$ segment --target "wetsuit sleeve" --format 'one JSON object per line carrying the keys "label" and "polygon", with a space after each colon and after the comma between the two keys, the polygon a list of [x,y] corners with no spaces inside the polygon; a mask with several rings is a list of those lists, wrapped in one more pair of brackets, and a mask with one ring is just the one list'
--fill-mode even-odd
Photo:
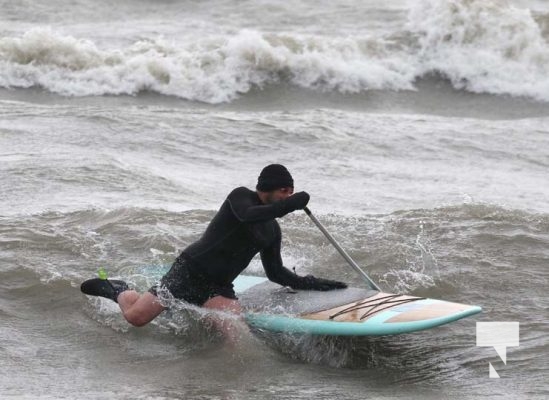
{"label": "wetsuit sleeve", "polygon": [[281,217],[287,214],[288,212],[283,201],[279,201],[268,205],[260,205],[254,204],[253,197],[250,195],[251,191],[245,187],[241,187],[234,190],[230,193],[227,199],[232,211],[239,221],[249,223],[265,221]]}
{"label": "wetsuit sleeve", "polygon": [[280,253],[281,241],[280,226],[275,221],[275,229],[276,239],[272,245],[266,248],[261,251],[261,259],[268,279],[283,286],[288,286],[294,289],[303,290],[314,290],[325,291],[337,289],[343,289],[347,287],[346,283],[321,278],[317,278],[311,275],[304,276],[300,276],[292,272],[283,266]]}
{"label": "wetsuit sleeve", "polygon": [[268,279],[283,286],[289,286],[295,289],[300,289],[303,285],[304,277],[300,277],[283,266],[281,255],[281,232],[278,223],[275,224],[276,233],[276,237],[272,245],[262,250],[260,254],[263,266]]}

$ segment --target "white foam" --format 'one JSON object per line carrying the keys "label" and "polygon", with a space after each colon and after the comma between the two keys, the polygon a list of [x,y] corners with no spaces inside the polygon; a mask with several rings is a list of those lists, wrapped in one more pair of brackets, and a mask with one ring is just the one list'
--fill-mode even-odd
{"label": "white foam", "polygon": [[0,86],[8,88],[41,87],[53,92],[69,96],[136,94],[146,90],[187,99],[212,103],[228,102],[256,87],[285,83],[308,89],[354,93],[372,90],[413,90],[415,79],[434,73],[447,77],[456,88],[480,93],[507,94],[549,101],[549,47],[529,10],[514,8],[503,0],[420,0],[412,3],[406,28],[386,37],[365,36],[359,28],[354,35],[341,36],[289,33],[263,33],[251,30],[242,30],[232,34],[196,33],[195,37],[187,35],[178,42],[158,38],[138,41],[131,45],[114,49],[100,49],[95,43],[45,28],[35,28],[18,37],[0,38]]}
{"label": "white foam", "polygon": [[231,37],[209,37],[190,44],[175,45],[160,39],[153,41],[140,41],[127,48],[114,51],[100,50],[91,41],[81,40],[46,29],[36,28],[17,38],[8,37],[0,40],[0,87],[42,87],[59,94],[73,96],[113,94],[134,94],[146,90],[193,100],[215,103],[233,100],[238,94],[248,92],[251,88],[279,83],[283,78],[301,87],[354,92],[369,89],[410,89],[413,76],[390,57],[375,58],[380,46],[375,41],[316,37],[304,37],[297,35],[268,35],[253,31],[244,30]]}
{"label": "white foam", "polygon": [[531,97],[541,100],[549,101],[549,47],[529,10],[515,8],[505,0],[423,0],[416,3],[409,15],[409,29],[418,36],[420,48],[418,56],[422,71],[418,71],[418,76],[430,72],[438,72],[450,79],[455,87],[479,93],[506,94]]}

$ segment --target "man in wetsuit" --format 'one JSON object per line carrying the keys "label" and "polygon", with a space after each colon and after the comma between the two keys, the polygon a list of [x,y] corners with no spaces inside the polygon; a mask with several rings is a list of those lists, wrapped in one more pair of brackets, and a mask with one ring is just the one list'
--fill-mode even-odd
{"label": "man in wetsuit", "polygon": [[127,321],[135,326],[143,326],[160,314],[166,308],[157,300],[157,287],[165,287],[174,297],[202,307],[240,313],[241,309],[233,288],[233,280],[245,269],[256,254],[260,253],[262,263],[268,279],[281,285],[303,290],[328,290],[346,288],[346,283],[318,278],[311,275],[299,276],[283,266],[280,252],[281,244],[281,231],[276,219],[306,206],[310,196],[305,192],[293,193],[293,179],[287,169],[279,164],[270,164],[261,171],[255,191],[242,187],[234,189],[228,196],[200,239],[184,249],[165,276],[161,280],[160,284],[142,295],[132,290],[123,281],[92,279],[82,283],[81,290],[86,294],[109,298],[118,303]]}

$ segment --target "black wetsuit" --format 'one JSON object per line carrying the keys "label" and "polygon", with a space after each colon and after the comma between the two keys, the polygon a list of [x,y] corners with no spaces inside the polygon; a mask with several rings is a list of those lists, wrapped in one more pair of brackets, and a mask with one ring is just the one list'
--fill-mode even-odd
{"label": "black wetsuit", "polygon": [[[304,277],[300,277],[283,266],[280,252],[281,244],[281,229],[275,218],[281,217],[295,209],[288,209],[288,202],[284,200],[265,205],[260,200],[256,192],[240,186],[232,191],[210,223],[200,239],[187,247],[176,260],[170,270],[162,279],[160,285],[166,287],[174,297],[183,299],[200,306],[210,298],[219,295],[235,299],[232,282],[249,264],[253,257],[259,252],[268,279],[282,285],[298,288],[304,283]],[[155,287],[150,292],[156,293]]]}

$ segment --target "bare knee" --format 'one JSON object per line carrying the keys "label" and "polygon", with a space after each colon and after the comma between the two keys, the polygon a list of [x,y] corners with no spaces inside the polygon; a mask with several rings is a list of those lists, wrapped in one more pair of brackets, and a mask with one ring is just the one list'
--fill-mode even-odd
{"label": "bare knee", "polygon": [[165,308],[158,300],[156,296],[147,292],[139,297],[139,299],[133,303],[130,307],[122,309],[124,316],[128,322],[134,326],[139,327],[146,325],[160,314]]}
{"label": "bare knee", "polygon": [[206,308],[221,310],[221,311],[228,312],[239,315],[242,312],[240,304],[238,300],[224,297],[219,295],[211,298],[203,304],[203,307]]}

